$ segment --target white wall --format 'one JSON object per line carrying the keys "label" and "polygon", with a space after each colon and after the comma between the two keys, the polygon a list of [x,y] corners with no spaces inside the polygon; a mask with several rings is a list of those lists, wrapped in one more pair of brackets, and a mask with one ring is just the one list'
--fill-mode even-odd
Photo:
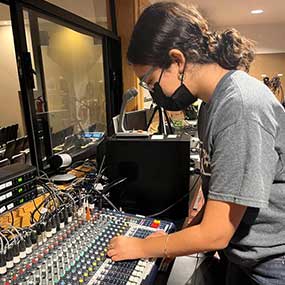
{"label": "white wall", "polygon": [[5,126],[17,123],[19,124],[19,131],[18,135],[21,136],[24,134],[24,130],[20,106],[18,91],[20,90],[18,75],[17,70],[16,61],[12,31],[11,26],[0,26],[0,88],[0,127]]}

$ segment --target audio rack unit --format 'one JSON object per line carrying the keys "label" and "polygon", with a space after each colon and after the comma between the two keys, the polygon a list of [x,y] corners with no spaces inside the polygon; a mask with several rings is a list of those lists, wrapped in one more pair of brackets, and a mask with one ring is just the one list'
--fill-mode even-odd
{"label": "audio rack unit", "polygon": [[[29,189],[25,193],[15,196],[13,200],[8,199],[0,203],[0,214],[3,214],[4,212],[12,210],[17,207],[23,204],[36,198],[38,194],[37,188],[33,181]],[[26,184],[29,185],[31,184]]]}
{"label": "audio rack unit", "polygon": [[0,214],[12,209],[30,200],[35,198],[37,194],[36,183],[36,176],[37,172],[35,167],[23,164],[17,163],[0,168]]}

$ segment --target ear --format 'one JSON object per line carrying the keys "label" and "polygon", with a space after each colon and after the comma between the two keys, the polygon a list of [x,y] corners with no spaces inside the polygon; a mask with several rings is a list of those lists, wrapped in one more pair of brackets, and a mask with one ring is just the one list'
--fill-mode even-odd
{"label": "ear", "polygon": [[183,73],[184,67],[185,69],[186,59],[184,55],[180,50],[176,49],[172,49],[169,51],[169,55],[173,62],[176,63],[177,63],[178,67],[179,73]]}

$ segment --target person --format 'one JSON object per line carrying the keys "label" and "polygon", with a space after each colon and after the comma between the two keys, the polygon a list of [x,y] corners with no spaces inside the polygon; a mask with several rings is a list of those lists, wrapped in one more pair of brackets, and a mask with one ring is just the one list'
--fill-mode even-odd
{"label": "person", "polygon": [[228,260],[226,284],[285,284],[285,135],[285,111],[267,86],[247,73],[254,58],[254,47],[251,41],[243,37],[233,28],[220,33],[210,31],[206,21],[195,7],[186,7],[179,3],[162,2],[153,4],[144,10],[134,28],[128,50],[128,59],[140,81],[140,85],[150,91],[154,100],[169,110],[184,109],[198,98],[205,102],[206,114],[206,125],[203,132],[202,166],[201,170],[205,183],[205,208],[200,222],[182,230],[171,234],[159,233],[144,239],[122,236],[112,238],[107,253],[114,261],[155,257],[174,257],[209,251],[222,250]]}

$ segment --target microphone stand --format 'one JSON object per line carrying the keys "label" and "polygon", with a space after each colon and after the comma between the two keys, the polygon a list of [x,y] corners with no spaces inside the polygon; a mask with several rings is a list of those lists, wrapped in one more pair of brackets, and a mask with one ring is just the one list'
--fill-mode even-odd
{"label": "microphone stand", "polygon": [[170,122],[170,118],[169,118],[165,109],[157,105],[156,105],[149,121],[147,127],[148,130],[153,120],[156,113],[158,112],[159,116],[159,125],[158,130],[159,134],[162,134],[167,135],[168,133],[164,123],[164,120],[165,118],[169,129],[169,134],[173,134],[174,133]]}

